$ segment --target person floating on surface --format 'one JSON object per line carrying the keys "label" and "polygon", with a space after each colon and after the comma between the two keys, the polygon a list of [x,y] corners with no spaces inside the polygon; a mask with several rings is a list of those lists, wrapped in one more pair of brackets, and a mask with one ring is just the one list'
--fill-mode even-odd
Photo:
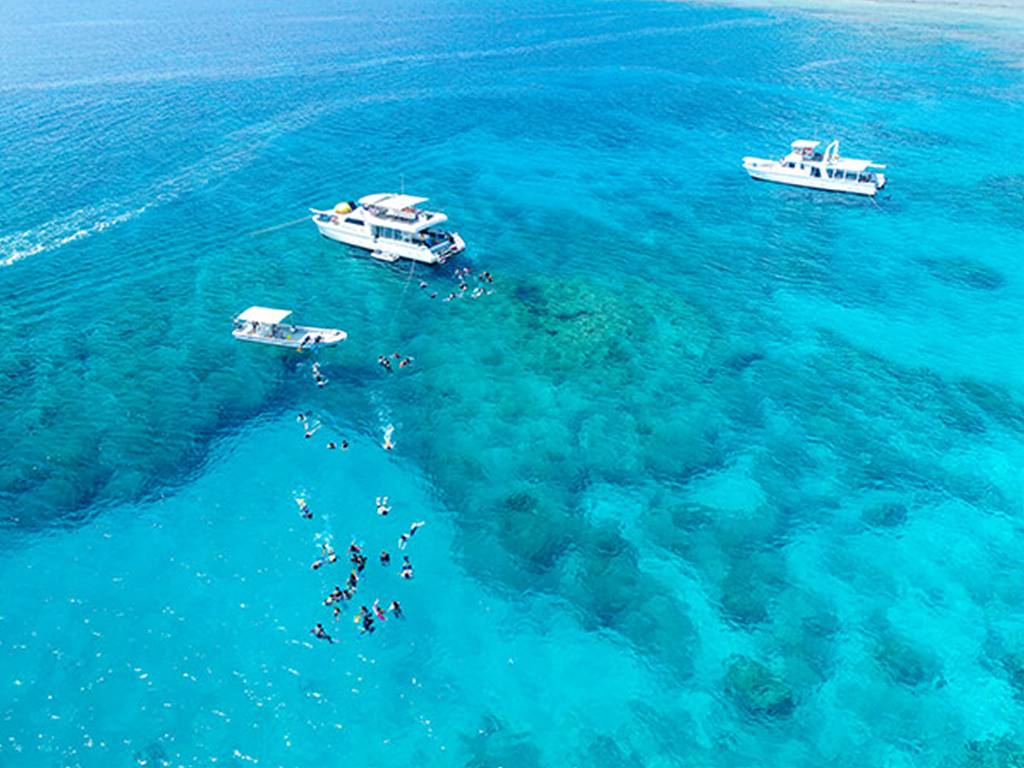
{"label": "person floating on surface", "polygon": [[380,554],[380,563],[383,567],[389,565],[390,561],[390,554],[386,550],[382,550]]}
{"label": "person floating on surface", "polygon": [[426,524],[425,520],[412,523],[408,532],[404,533],[400,536],[398,544],[399,548],[404,550],[408,542],[418,529]]}
{"label": "person floating on surface", "polygon": [[381,621],[386,621],[386,614],[384,610],[380,607],[379,602],[379,598],[374,600],[372,607],[375,615]]}
{"label": "person floating on surface", "polygon": [[408,580],[413,578],[413,568],[410,561],[408,556],[404,556],[401,574],[401,578]]}
{"label": "person floating on surface", "polygon": [[402,618],[402,610],[398,601],[395,600],[390,603],[389,609],[396,618]]}
{"label": "person floating on surface", "polygon": [[394,430],[394,426],[389,424],[384,432],[383,445],[383,449],[391,451],[394,447],[392,437]]}
{"label": "person floating on surface", "polygon": [[317,639],[326,640],[331,644],[333,644],[333,639],[326,631],[323,627],[321,623],[318,623],[314,629],[310,630],[310,633],[314,635]]}
{"label": "person floating on surface", "polygon": [[391,508],[388,504],[389,500],[387,496],[378,496],[376,499],[377,514],[381,516],[387,516],[391,510]]}
{"label": "person floating on surface", "polygon": [[300,497],[295,499],[295,501],[299,508],[301,516],[305,519],[312,519],[313,515],[306,502],[305,499]]}
{"label": "person floating on surface", "polygon": [[390,373],[392,372],[392,368],[390,360],[386,356],[382,355],[378,357],[378,364],[382,366],[386,371]]}
{"label": "person floating on surface", "polygon": [[321,547],[321,556],[325,558],[328,562],[333,563],[337,561],[337,556],[332,547],[328,543],[324,543]]}

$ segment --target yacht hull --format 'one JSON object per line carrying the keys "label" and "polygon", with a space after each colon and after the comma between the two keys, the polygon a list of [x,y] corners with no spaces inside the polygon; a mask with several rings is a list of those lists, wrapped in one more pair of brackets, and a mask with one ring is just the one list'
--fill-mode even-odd
{"label": "yacht hull", "polygon": [[826,191],[846,193],[868,196],[875,196],[878,190],[884,186],[884,176],[879,184],[846,180],[837,180],[824,177],[813,177],[806,173],[795,173],[789,169],[782,168],[775,162],[748,158],[744,160],[744,168],[750,177],[757,180]]}
{"label": "yacht hull", "polygon": [[320,221],[318,216],[312,217],[321,235],[329,239],[372,252],[411,260],[428,264],[440,263],[464,250],[464,243],[458,235],[453,235],[453,241],[448,247],[441,249],[431,249],[427,247],[384,238],[375,238],[366,232],[366,227]]}

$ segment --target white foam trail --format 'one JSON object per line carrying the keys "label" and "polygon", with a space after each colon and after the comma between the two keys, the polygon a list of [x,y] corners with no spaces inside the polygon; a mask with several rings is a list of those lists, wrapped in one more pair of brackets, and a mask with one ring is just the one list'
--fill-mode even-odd
{"label": "white foam trail", "polygon": [[35,228],[0,237],[0,268],[11,266],[19,261],[46,251],[53,251],[131,220],[150,210],[206,185],[213,180],[241,168],[257,156],[267,144],[281,134],[302,127],[321,114],[328,107],[319,105],[285,113],[236,131],[226,137],[224,150],[221,154],[183,168],[179,173],[152,186],[144,195],[145,202],[139,205],[137,196],[81,209],[52,219]]}
{"label": "white foam trail", "polygon": [[[280,136],[303,128],[323,115],[332,111],[379,103],[435,98],[437,94],[417,90],[373,95],[341,102],[323,102],[276,115],[269,119],[238,130],[225,137],[223,152],[183,168],[176,175],[155,184],[144,193],[144,204],[138,204],[139,196],[81,209],[53,219],[32,229],[0,237],[0,268],[8,267],[30,256],[57,249],[131,220],[150,210],[197,190],[217,179],[237,171],[258,157],[265,148]],[[467,88],[450,93],[472,93],[479,89]],[[484,88],[481,92],[493,94],[495,89]]]}

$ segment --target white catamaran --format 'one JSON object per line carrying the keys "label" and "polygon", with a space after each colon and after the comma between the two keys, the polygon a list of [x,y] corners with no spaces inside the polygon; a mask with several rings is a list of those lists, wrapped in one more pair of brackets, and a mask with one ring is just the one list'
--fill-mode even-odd
{"label": "white catamaran", "polygon": [[298,349],[311,348],[319,346],[336,344],[347,338],[347,333],[343,330],[290,324],[283,322],[292,314],[291,310],[252,306],[234,318],[232,335],[239,340]]}
{"label": "white catamaran", "polygon": [[820,142],[807,140],[792,141],[790,153],[779,160],[751,157],[743,157],[743,167],[753,179],[824,190],[873,196],[886,184],[886,177],[879,171],[886,167],[867,160],[839,157],[839,140],[834,140],[826,146],[824,152],[817,152]]}
{"label": "white catamaran", "polygon": [[313,220],[322,236],[371,251],[373,257],[386,261],[393,261],[404,258],[430,264],[440,263],[464,250],[466,245],[458,234],[439,228],[449,218],[443,213],[425,210],[417,207],[428,199],[404,194],[383,193],[365,196],[356,203],[342,201],[332,210],[310,209]]}

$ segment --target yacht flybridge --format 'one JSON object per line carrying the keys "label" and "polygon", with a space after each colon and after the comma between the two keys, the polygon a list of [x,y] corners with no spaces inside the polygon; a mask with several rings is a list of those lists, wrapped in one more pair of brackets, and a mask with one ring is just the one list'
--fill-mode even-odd
{"label": "yacht flybridge", "polygon": [[321,234],[328,238],[371,251],[373,257],[386,261],[393,261],[404,258],[430,264],[439,263],[465,250],[465,243],[458,234],[439,228],[449,219],[445,214],[418,208],[428,199],[404,194],[383,193],[365,196],[357,202],[341,202],[331,210],[310,209],[313,220]]}
{"label": "yacht flybridge", "polygon": [[292,314],[290,310],[256,306],[252,306],[234,318],[232,334],[236,339],[264,344],[298,349],[313,348],[319,346],[336,344],[347,338],[347,333],[343,330],[290,324],[283,322]]}
{"label": "yacht flybridge", "polygon": [[755,179],[803,187],[873,196],[886,184],[886,178],[880,171],[886,167],[867,160],[839,157],[839,140],[834,140],[826,146],[823,152],[818,151],[820,141],[798,140],[791,143],[791,151],[780,160],[749,157],[743,157],[743,167],[751,177]]}

